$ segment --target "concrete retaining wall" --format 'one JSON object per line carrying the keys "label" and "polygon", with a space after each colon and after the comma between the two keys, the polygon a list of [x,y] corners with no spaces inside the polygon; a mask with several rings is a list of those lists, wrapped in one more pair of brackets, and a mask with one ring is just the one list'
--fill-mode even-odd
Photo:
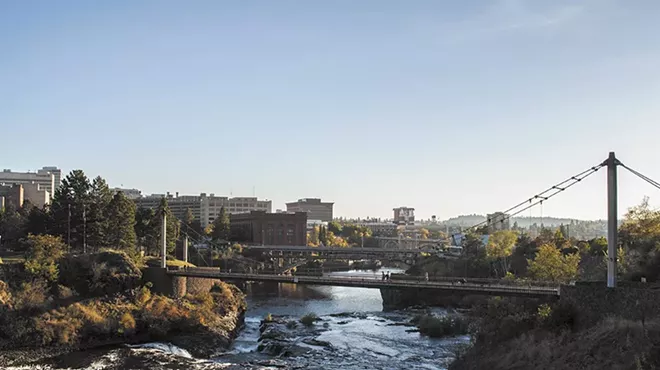
{"label": "concrete retaining wall", "polygon": [[401,309],[412,306],[431,306],[442,307],[469,308],[476,304],[485,302],[491,297],[486,295],[476,295],[456,294],[428,289],[422,289],[409,288],[405,289],[380,289],[383,305],[383,310],[390,310]]}
{"label": "concrete retaining wall", "polygon": [[172,276],[167,274],[165,269],[157,267],[150,267],[142,270],[144,282],[149,282],[153,283],[152,292],[175,297],[183,297],[188,293],[193,294],[210,291],[215,282],[219,282],[219,279],[200,278],[192,277]]}

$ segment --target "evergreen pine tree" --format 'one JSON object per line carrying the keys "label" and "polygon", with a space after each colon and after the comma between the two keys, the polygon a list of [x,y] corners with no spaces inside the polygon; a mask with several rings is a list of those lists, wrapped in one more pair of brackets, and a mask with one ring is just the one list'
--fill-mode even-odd
{"label": "evergreen pine tree", "polygon": [[136,246],[137,239],[135,229],[135,204],[130,200],[121,192],[117,192],[111,201],[107,209],[108,221],[108,227],[106,235],[108,245],[114,248],[124,251],[130,255],[134,255],[137,251]]}
{"label": "evergreen pine tree", "polygon": [[106,236],[111,231],[110,228],[111,219],[108,213],[108,208],[113,198],[112,192],[104,179],[99,176],[92,181],[91,189],[89,195],[89,201],[86,206],[87,238],[87,243],[90,250],[97,250],[104,247],[118,247],[109,241]]}
{"label": "evergreen pine tree", "polygon": [[226,212],[224,207],[222,207],[218,216],[214,221],[213,224],[212,238],[215,240],[230,241],[230,236],[231,231],[230,218]]}

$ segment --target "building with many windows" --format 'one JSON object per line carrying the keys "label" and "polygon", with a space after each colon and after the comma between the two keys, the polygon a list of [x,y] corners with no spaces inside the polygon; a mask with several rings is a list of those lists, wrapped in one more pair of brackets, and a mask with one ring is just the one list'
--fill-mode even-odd
{"label": "building with many windows", "polygon": [[39,190],[48,192],[50,200],[54,194],[54,191],[60,186],[61,180],[61,170],[56,167],[44,167],[36,172],[15,172],[5,168],[0,174],[0,183],[3,183],[7,185],[20,184],[24,185],[33,184],[39,185]]}
{"label": "building with many windows", "polygon": [[392,237],[397,236],[398,229],[398,225],[394,223],[390,222],[356,222],[355,224],[359,226],[365,227],[371,230],[373,236]]}
{"label": "building with many windows", "polygon": [[325,222],[329,222],[333,220],[333,202],[323,202],[318,198],[304,198],[294,202],[286,203],[287,208],[287,212],[306,212],[309,220],[316,220]]}
{"label": "building with many windows", "polygon": [[248,213],[230,214],[231,230],[231,240],[241,243],[268,245],[292,245],[303,246],[307,244],[307,213],[303,212],[289,213],[271,213],[263,211],[252,211]]}
{"label": "building with many windows", "polygon": [[255,197],[237,197],[233,198],[211,195],[202,192],[199,196],[181,195],[178,192],[173,195],[169,193],[165,194],[154,194],[134,199],[138,207],[155,209],[159,207],[160,202],[163,197],[167,199],[168,205],[175,216],[180,219],[184,218],[189,208],[196,220],[200,220],[202,227],[210,224],[218,217],[222,208],[229,214],[247,213],[253,211],[257,211],[272,212],[272,201],[268,200],[260,200]]}
{"label": "building with many windows", "polygon": [[403,207],[393,208],[394,215],[393,220],[395,224],[402,225],[410,225],[414,224],[415,218],[414,214],[415,208]]}

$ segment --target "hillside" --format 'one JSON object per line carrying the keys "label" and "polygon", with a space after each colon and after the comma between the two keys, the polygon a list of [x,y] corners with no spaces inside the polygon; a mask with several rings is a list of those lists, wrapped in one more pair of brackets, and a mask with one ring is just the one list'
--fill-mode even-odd
{"label": "hillside", "polygon": [[[511,226],[517,225],[519,228],[526,229],[531,227],[534,230],[538,230],[542,225],[547,228],[556,228],[562,225],[567,225],[571,236],[580,239],[591,239],[607,235],[607,227],[606,220],[579,220],[566,218],[548,217],[513,217],[510,222]],[[463,215],[451,218],[440,223],[442,227],[457,228],[459,227],[464,228],[469,227],[486,221],[486,215],[481,215],[474,214],[470,215]]]}

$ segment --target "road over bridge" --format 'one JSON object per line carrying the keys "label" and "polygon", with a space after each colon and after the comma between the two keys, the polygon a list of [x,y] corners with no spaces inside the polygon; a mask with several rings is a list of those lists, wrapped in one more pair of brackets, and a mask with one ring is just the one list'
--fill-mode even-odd
{"label": "road over bridge", "polygon": [[325,276],[321,277],[311,276],[291,276],[287,275],[231,273],[205,268],[185,268],[176,270],[168,270],[167,273],[172,276],[207,278],[240,281],[267,282],[289,283],[313,285],[322,285],[386,289],[405,289],[409,288],[420,289],[430,289],[461,294],[471,294],[505,296],[514,296],[534,298],[550,298],[559,296],[559,287],[515,286],[496,284],[484,284],[441,281],[405,280],[384,281],[379,278],[373,278],[361,276]]}

